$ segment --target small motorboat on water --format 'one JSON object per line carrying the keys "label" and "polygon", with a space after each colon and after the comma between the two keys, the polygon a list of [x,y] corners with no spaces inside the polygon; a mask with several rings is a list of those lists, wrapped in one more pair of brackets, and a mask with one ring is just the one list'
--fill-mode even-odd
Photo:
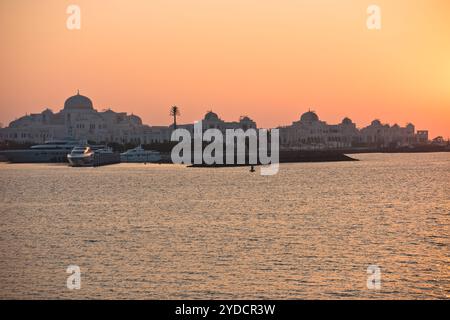
{"label": "small motorboat on water", "polygon": [[67,156],[70,165],[74,167],[85,166],[92,166],[94,163],[94,151],[88,146],[76,146]]}
{"label": "small motorboat on water", "polygon": [[137,147],[132,149],[130,149],[125,152],[120,154],[121,162],[138,163],[147,163],[157,162],[161,160],[161,156],[160,152],[152,150],[146,150],[144,149],[140,146]]}

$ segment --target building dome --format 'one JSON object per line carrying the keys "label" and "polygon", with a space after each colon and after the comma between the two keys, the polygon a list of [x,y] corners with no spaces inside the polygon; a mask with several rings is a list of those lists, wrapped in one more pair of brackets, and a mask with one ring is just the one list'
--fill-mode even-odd
{"label": "building dome", "polygon": [[211,111],[207,112],[204,118],[204,120],[219,120],[219,118],[217,114]]}
{"label": "building dome", "polygon": [[130,121],[136,124],[141,125],[142,125],[142,121],[140,117],[132,114],[132,115],[129,116]]}
{"label": "building dome", "polygon": [[252,120],[247,116],[241,116],[240,118],[240,122],[252,122]]}
{"label": "building dome", "polygon": [[381,124],[380,120],[376,119],[372,121],[371,125],[374,126],[381,126]]}
{"label": "building dome", "polygon": [[42,112],[43,116],[44,114],[47,115],[48,114],[49,115],[53,115],[53,111],[51,109],[47,108]]}
{"label": "building dome", "polygon": [[79,94],[79,92],[78,91],[77,95],[70,97],[65,101],[64,106],[64,110],[93,110],[93,106],[92,102],[89,98]]}
{"label": "building dome", "polygon": [[342,120],[342,124],[348,125],[352,124],[352,120],[350,118],[346,117]]}
{"label": "building dome", "polygon": [[301,115],[300,121],[305,122],[314,122],[319,121],[319,117],[317,115],[314,111],[309,111]]}

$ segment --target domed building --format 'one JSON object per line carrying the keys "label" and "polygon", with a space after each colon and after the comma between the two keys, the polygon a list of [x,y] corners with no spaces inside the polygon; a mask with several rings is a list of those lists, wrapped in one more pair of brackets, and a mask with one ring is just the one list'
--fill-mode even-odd
{"label": "domed building", "polygon": [[[240,117],[239,121],[230,121],[230,122],[222,120],[218,115],[218,114],[210,110],[205,115],[202,121],[202,125],[203,131],[210,129],[217,129],[221,131],[221,132],[225,134],[227,129],[239,129],[246,130],[251,128],[256,129],[257,127],[256,123],[251,119],[247,116]],[[187,130],[193,133],[194,128],[194,124],[182,124],[177,126],[177,128],[182,128]]]}
{"label": "domed building", "polygon": [[[61,110],[55,113],[49,107],[40,113],[28,114],[11,122],[7,128],[0,128],[0,141],[9,141],[33,143],[41,143],[47,140],[69,138],[94,141],[98,143],[109,142],[143,144],[170,141],[173,126],[154,126],[144,125],[141,118],[134,114],[129,115],[125,112],[116,112],[110,109],[98,111],[89,97],[81,95],[79,90],[76,94],[66,99]],[[280,139],[280,148],[285,149],[299,150],[348,149],[355,147],[382,147],[405,146],[417,143],[428,143],[428,130],[419,130],[416,134],[414,124],[409,124],[405,126],[382,124],[380,120],[374,120],[369,126],[358,129],[351,119],[347,117],[337,124],[328,124],[320,119],[316,112],[309,110],[300,116],[299,120],[288,126],[279,127]],[[205,115],[202,121],[203,130],[212,129],[218,129],[224,133],[228,129],[257,129],[256,123],[249,116],[243,116],[237,121],[223,121],[218,114],[210,110]],[[176,128],[183,128],[193,133],[194,124],[180,124]]]}
{"label": "domed building", "polygon": [[371,122],[370,125],[360,130],[361,139],[366,146],[377,147],[391,147],[406,146],[418,143],[423,143],[423,137],[425,130],[420,131],[416,134],[414,125],[410,123],[405,127],[395,124],[392,127],[388,124],[382,124],[380,120],[376,119]]}
{"label": "domed building", "polygon": [[372,121],[371,124],[373,126],[382,126],[381,121],[378,119],[376,119]]}
{"label": "domed building", "polygon": [[170,139],[170,131],[166,126],[166,130],[159,128],[155,130],[151,127],[143,124],[141,118],[133,114],[129,115],[124,112],[115,112],[110,109],[103,111],[96,110],[91,99],[83,95],[82,96],[78,90],[77,94],[67,98],[61,111],[54,113],[48,108],[39,114],[32,114],[24,116],[10,123],[9,127],[0,129],[0,140],[11,140],[21,142],[28,142],[41,143],[48,140],[55,139],[71,138],[99,142],[111,142],[126,143],[130,142],[139,143],[161,142]]}
{"label": "domed building", "polygon": [[132,114],[129,116],[129,120],[136,125],[143,125],[142,119],[139,116]]}
{"label": "domed building", "polygon": [[308,112],[302,114],[300,118],[300,122],[307,123],[317,122],[319,121],[319,117],[317,115],[314,111],[309,110]]}
{"label": "domed building", "polygon": [[427,132],[424,130],[420,131],[420,137],[416,134],[414,125],[409,124],[405,127],[401,127],[397,124],[390,126],[387,124],[383,124],[377,119],[372,121],[370,125],[362,129],[358,129],[351,119],[346,117],[338,124],[329,124],[320,120],[317,114],[313,111],[309,110],[301,115],[300,120],[292,123],[290,126],[279,127],[280,131],[280,143],[282,148],[287,149],[311,150],[324,149],[349,149],[354,147],[369,146],[377,147],[400,146],[410,145],[420,141],[427,141]]}
{"label": "domed building", "polygon": [[79,90],[77,94],[77,95],[72,96],[67,99],[64,104],[64,110],[69,111],[77,111],[94,110],[92,102],[89,98],[79,94]]}
{"label": "domed building", "polygon": [[309,150],[334,148],[338,146],[346,145],[343,138],[339,127],[345,125],[343,124],[332,126],[329,125],[325,122],[320,120],[316,112],[309,110],[302,114],[299,121],[293,122],[291,126],[280,127],[280,142],[282,147],[289,149],[305,149]]}
{"label": "domed building", "polygon": [[[170,141],[173,126],[154,126],[144,125],[140,117],[133,114],[129,115],[124,112],[116,112],[110,109],[98,111],[89,97],[82,95],[78,90],[76,94],[66,99],[62,109],[55,114],[50,108],[45,109],[42,113],[26,115],[10,123],[9,127],[0,129],[0,141],[13,141],[25,143],[42,143],[49,140],[69,138],[92,141],[99,143],[109,142],[143,144]],[[214,111],[209,111],[204,115],[203,126],[204,131],[211,128],[220,129],[224,134],[226,129],[243,129],[256,128],[256,123],[247,116],[241,118],[237,121],[228,122],[223,120]],[[193,133],[194,124],[177,125],[177,127],[187,129]]]}
{"label": "domed building", "polygon": [[220,121],[220,120],[217,114],[212,111],[208,111],[205,115],[204,117],[204,121]]}
{"label": "domed building", "polygon": [[353,123],[351,119],[347,117],[346,117],[342,120],[341,124],[346,125],[352,125]]}

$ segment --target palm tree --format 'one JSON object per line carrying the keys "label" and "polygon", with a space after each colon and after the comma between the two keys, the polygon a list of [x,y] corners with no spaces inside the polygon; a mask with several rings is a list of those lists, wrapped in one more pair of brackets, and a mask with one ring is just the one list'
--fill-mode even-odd
{"label": "palm tree", "polygon": [[174,122],[173,120],[174,128],[175,130],[177,127],[176,120],[177,116],[181,115],[180,114],[180,111],[178,107],[175,105],[171,107],[170,111],[170,115],[173,116]]}

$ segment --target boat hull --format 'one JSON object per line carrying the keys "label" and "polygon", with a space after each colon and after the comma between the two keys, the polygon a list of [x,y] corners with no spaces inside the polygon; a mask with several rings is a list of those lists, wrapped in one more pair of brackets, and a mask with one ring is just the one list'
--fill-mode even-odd
{"label": "boat hull", "polygon": [[67,156],[70,166],[75,167],[90,167],[101,166],[120,163],[120,157],[118,153],[94,153],[94,154],[83,156],[85,157],[79,156],[73,156],[69,155]]}
{"label": "boat hull", "polygon": [[94,160],[93,165],[96,166],[100,166],[114,164],[120,163],[120,154],[118,153],[114,153],[110,152],[112,153],[94,153]]}
{"label": "boat hull", "polygon": [[158,162],[161,160],[161,156],[152,154],[153,155],[123,155],[123,154],[120,156],[121,162],[128,163],[151,163]]}
{"label": "boat hull", "polygon": [[69,162],[70,166],[75,167],[82,167],[93,166],[94,164],[94,156],[93,154],[82,156],[73,156],[69,154],[67,157]]}
{"label": "boat hull", "polygon": [[72,150],[29,150],[11,150],[1,151],[0,154],[10,162],[15,163],[51,163],[66,162],[68,161],[67,156]]}

